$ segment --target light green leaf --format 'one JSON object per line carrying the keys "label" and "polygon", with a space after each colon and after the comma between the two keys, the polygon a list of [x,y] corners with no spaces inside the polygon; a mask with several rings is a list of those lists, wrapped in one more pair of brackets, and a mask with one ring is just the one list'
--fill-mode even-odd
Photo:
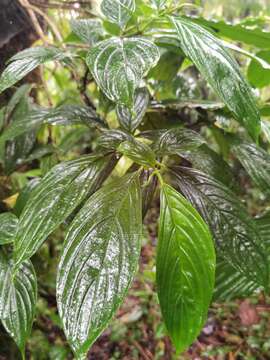
{"label": "light green leaf", "polygon": [[0,214],[0,245],[7,244],[12,242],[17,229],[18,219],[14,214],[10,212],[8,212]]}
{"label": "light green leaf", "polygon": [[252,143],[240,143],[242,144],[232,146],[232,150],[234,154],[238,159],[241,163],[253,181],[265,194],[270,195],[270,155],[263,149],[259,147]]}
{"label": "light green leaf", "polygon": [[[256,56],[261,59],[267,62],[269,66],[268,70],[260,64],[259,65],[258,61],[252,60],[250,64],[249,65],[247,74],[248,78],[248,79],[253,86],[260,88],[270,85],[270,57],[269,50],[265,50],[257,53]],[[269,42],[270,44],[270,39]]]}
{"label": "light green leaf", "polygon": [[18,53],[10,59],[9,64],[6,68],[1,75],[0,80],[0,93],[15,84],[38,66],[45,63],[45,62],[59,60],[64,60],[68,56],[60,50],[56,48],[52,47],[44,48],[46,47],[34,47],[32,48],[26,49]]}
{"label": "light green leaf", "polygon": [[121,105],[117,105],[116,110],[120,125],[122,126],[122,128],[129,132],[134,132],[134,130],[138,127],[141,122],[142,121],[147,109],[149,101],[149,93],[147,89],[145,88],[141,88],[136,91],[135,96],[134,104],[132,110],[130,110],[126,107]]}
{"label": "light green leaf", "polygon": [[0,320],[7,331],[17,344],[23,356],[26,342],[31,333],[32,325],[35,313],[35,307],[37,295],[37,282],[34,269],[30,261],[25,262],[21,264],[15,277],[12,272],[13,268],[12,261],[8,259],[4,253],[0,248]]}
{"label": "light green leaf", "polygon": [[131,174],[115,181],[101,189],[93,195],[74,219],[68,231],[64,245],[57,278],[57,299],[60,316],[62,320],[66,336],[77,358],[83,359],[92,344],[108,324],[125,297],[137,267],[140,252],[142,229],[141,194],[139,181],[137,175]]}
{"label": "light green leaf", "polygon": [[155,167],[156,163],[156,161],[155,154],[147,144],[141,142],[134,139],[131,141],[126,141],[120,144],[117,149],[119,152],[128,157],[136,163],[147,167]]}
{"label": "light green leaf", "polygon": [[251,89],[239,70],[238,64],[224,47],[221,42],[210,33],[202,27],[196,24],[189,19],[177,17],[170,17],[171,21],[176,29],[181,48],[185,53],[193,62],[215,91],[222,100],[233,113],[238,121],[243,124],[252,138],[257,140],[260,131],[260,119],[259,112],[252,94]]}
{"label": "light green leaf", "polygon": [[185,198],[170,186],[166,184],[162,186],[161,195],[161,210],[158,240],[157,259],[157,284],[159,300],[163,317],[170,336],[176,348],[177,352],[183,352],[194,341],[200,332],[207,318],[208,308],[211,300],[214,285],[215,269],[215,253],[212,238],[208,228],[198,213]]}
{"label": "light green leaf", "polygon": [[46,239],[77,207],[81,203],[99,187],[110,172],[115,161],[111,157],[107,157],[92,155],[88,155],[78,159],[61,163],[52,168],[34,189],[19,219],[18,230],[14,242],[14,260],[17,267],[23,261],[31,257],[39,248]]}
{"label": "light green leaf", "polygon": [[135,4],[135,0],[103,0],[101,4],[101,10],[110,22],[115,23],[122,29],[123,29],[135,10],[136,5]]}
{"label": "light green leaf", "polygon": [[159,59],[159,49],[150,40],[138,37],[132,38],[113,38],[101,42],[91,49],[86,59],[88,65],[94,78],[101,89],[109,99],[121,105],[131,108],[133,107],[135,91],[138,88],[143,77],[146,76],[150,69],[155,66]]}
{"label": "light green leaf", "polygon": [[265,31],[260,28],[249,28],[243,24],[233,24],[227,23],[223,21],[212,20],[208,20],[201,18],[192,18],[192,21],[204,26],[208,27],[210,31],[212,31],[215,35],[223,37],[240,42],[255,46],[257,48],[268,49],[270,41],[270,32]]}
{"label": "light green leaf", "polygon": [[223,184],[212,177],[196,170],[182,167],[173,167],[171,175],[176,186],[191,203],[200,213],[212,231],[219,254],[237,270],[243,274],[248,280],[266,288],[269,286],[269,265],[268,265],[266,244],[262,241],[260,234],[253,219],[248,215],[247,211],[233,192]]}
{"label": "light green leaf", "polygon": [[81,40],[88,44],[92,46],[100,40],[101,40],[105,32],[99,19],[72,19],[70,23],[72,32],[78,36]]}

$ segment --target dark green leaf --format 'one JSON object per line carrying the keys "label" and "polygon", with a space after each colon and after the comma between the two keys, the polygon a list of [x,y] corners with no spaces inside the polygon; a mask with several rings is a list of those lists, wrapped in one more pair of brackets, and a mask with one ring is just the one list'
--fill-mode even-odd
{"label": "dark green leaf", "polygon": [[100,20],[98,19],[72,19],[70,23],[72,31],[83,41],[87,43],[92,46],[97,42],[102,39],[102,37],[105,33]]}
{"label": "dark green leaf", "polygon": [[184,195],[200,213],[212,231],[219,254],[228,262],[250,280],[254,282],[259,286],[263,286],[267,288],[269,285],[269,271],[266,253],[266,247],[261,238],[258,230],[254,222],[234,193],[224,185],[210,176],[196,170],[180,167],[174,167],[172,171],[173,180]]}
{"label": "dark green leaf", "polygon": [[143,77],[146,76],[150,69],[155,66],[159,59],[159,52],[157,46],[148,39],[137,37],[132,38],[112,38],[101,42],[91,49],[86,59],[88,65],[94,78],[101,89],[109,99],[117,103],[125,106],[129,108],[133,107],[135,91],[138,88]]}
{"label": "dark green leaf", "polygon": [[18,120],[13,122],[7,127],[3,133],[0,138],[0,144],[5,142],[5,141],[13,139],[18,136],[25,133],[39,128],[42,124],[59,125],[84,124],[90,127],[101,127],[105,126],[97,116],[93,110],[89,107],[77,105],[64,105],[53,109],[48,109],[42,108],[33,110],[28,113],[24,116],[21,116]]}
{"label": "dark green leaf", "polygon": [[219,302],[229,301],[238,298],[245,298],[249,296],[258,289],[258,285],[250,280],[234,267],[227,261],[218,256],[217,258],[216,277],[215,287],[214,291],[213,300]]}
{"label": "dark green leaf", "polygon": [[133,132],[139,125],[143,119],[144,116],[148,106],[149,100],[149,94],[146,88],[142,88],[137,90],[135,94],[135,98],[133,108],[134,109],[130,110],[126,107],[121,105],[117,105],[116,110],[120,125],[127,131],[129,132]]}
{"label": "dark green leaf", "polygon": [[186,152],[197,148],[206,141],[201,137],[199,133],[195,132],[195,131],[184,128],[172,128],[162,133],[156,144],[157,149],[158,153],[163,155],[172,154],[176,154],[182,156]]}
{"label": "dark green leaf", "polygon": [[258,187],[266,194],[270,195],[270,155],[263,149],[259,147],[252,143],[240,143],[242,144],[232,146],[232,150],[234,154],[238,159],[241,163],[251,178]]}
{"label": "dark green leaf", "polygon": [[121,28],[123,29],[135,10],[135,0],[103,0],[101,4],[101,10],[110,22],[115,23]]}
{"label": "dark green leaf", "polygon": [[58,307],[67,339],[78,358],[84,359],[89,348],[108,324],[125,297],[138,264],[140,249],[142,229],[141,196],[139,180],[137,175],[132,174],[119,179],[104,187],[94,194],[84,206],[73,221],[67,234],[59,267],[57,282],[57,295]]}
{"label": "dark green leaf", "polygon": [[6,107],[5,114],[6,117],[8,118],[19,104],[24,97],[26,97],[31,89],[32,86],[29,84],[24,84],[18,88],[9,101]]}
{"label": "dark green leaf", "polygon": [[152,176],[153,170],[145,169],[141,172],[140,179],[142,186],[142,212],[143,218],[146,216],[147,212],[151,206],[157,187],[157,178],[156,176]]}
{"label": "dark green leaf", "polygon": [[8,213],[4,213],[0,214],[0,245],[11,243],[14,239],[14,237],[17,227],[18,222],[18,218],[13,214],[10,212],[6,212]]}
{"label": "dark green leaf", "polygon": [[78,159],[58,164],[48,173],[34,189],[29,198],[28,202],[24,208],[19,220],[18,229],[14,242],[14,258],[16,266],[33,255],[39,248],[46,239],[77,207],[81,203],[99,187],[111,170],[114,160],[110,157],[99,157],[95,155],[88,155]]}
{"label": "dark green leaf", "polygon": [[198,169],[214,178],[222,183],[228,187],[237,190],[238,186],[235,180],[234,174],[233,174],[232,170],[228,164],[222,157],[222,156],[217,153],[205,144],[187,153],[182,155],[191,162],[194,168]]}
{"label": "dark green leaf", "polygon": [[8,259],[0,248],[0,320],[7,331],[17,344],[24,357],[25,344],[31,333],[32,325],[35,313],[35,307],[37,295],[37,283],[34,269],[30,261],[25,262],[19,266],[18,272],[14,275],[12,272],[13,268],[12,261]]}
{"label": "dark green leaf", "polygon": [[0,80],[0,93],[15,84],[38,66],[46,62],[56,60],[63,60],[67,57],[62,51],[56,48],[52,47],[44,48],[46,47],[35,47],[26,49],[18,53],[10,59],[9,64],[6,68],[1,75]]}
{"label": "dark green leaf", "polygon": [[39,178],[34,178],[28,182],[21,191],[18,196],[16,202],[15,206],[13,210],[14,210],[15,215],[19,217],[21,215],[22,211],[26,204],[31,194],[34,189],[39,183],[41,179]]}
{"label": "dark green leaf", "polygon": [[[229,264],[225,259],[218,258],[216,272],[216,284],[214,293],[214,297],[215,301],[228,301],[237,298],[244,298],[249,296],[256,291],[259,290],[258,285],[248,279],[240,272]],[[261,240],[266,244],[267,250],[267,255],[270,260],[270,212],[266,212],[266,213],[256,218],[255,219],[255,223],[259,232]]]}
{"label": "dark green leaf", "polygon": [[[270,69],[264,69],[262,65],[260,65],[257,61],[253,60],[252,60],[248,68],[248,72],[247,73],[248,79],[253,86],[260,88],[264,87],[270,84]],[[269,50],[264,50],[266,51],[260,51],[259,53],[255,54],[260,58],[268,62],[270,67],[270,54]]]}
{"label": "dark green leaf", "polygon": [[196,210],[187,201],[184,197],[171,187],[166,184],[162,186],[161,197],[161,208],[158,245],[157,254],[157,283],[159,300],[162,313],[166,326],[176,348],[177,352],[183,352],[194,341],[200,332],[203,325],[207,318],[208,308],[211,300],[214,285],[215,267],[215,253],[212,238],[208,228]]}
{"label": "dark green leaf", "polygon": [[128,157],[136,163],[147,167],[152,166],[150,167],[155,167],[156,163],[155,154],[148,145],[134,139],[131,141],[125,141],[118,146],[117,150],[124,155]]}
{"label": "dark green leaf", "polygon": [[181,48],[185,53],[194,63],[199,70],[216,92],[221,99],[234,114],[237,120],[245,126],[251,136],[256,140],[260,132],[260,118],[258,110],[250,88],[240,71],[237,63],[219,40],[202,27],[196,24],[189,19],[177,17],[170,17],[172,23],[176,29]]}
{"label": "dark green leaf", "polygon": [[98,148],[112,150],[116,150],[117,148],[122,142],[127,141],[131,141],[134,139],[131,135],[124,131],[120,130],[107,130],[102,133],[99,137],[97,141],[97,144]]}

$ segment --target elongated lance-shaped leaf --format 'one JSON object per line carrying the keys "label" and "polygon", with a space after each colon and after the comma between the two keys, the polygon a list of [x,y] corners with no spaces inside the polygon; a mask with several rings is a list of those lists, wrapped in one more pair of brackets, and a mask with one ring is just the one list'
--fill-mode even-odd
{"label": "elongated lance-shaped leaf", "polygon": [[84,206],[73,221],[68,231],[63,248],[57,279],[57,300],[60,316],[62,320],[66,336],[73,350],[78,358],[85,358],[90,346],[106,327],[124,298],[137,268],[140,251],[142,228],[141,193],[138,175],[133,173],[113,182],[97,191]]}
{"label": "elongated lance-shaped leaf", "polygon": [[197,148],[205,142],[205,141],[200,134],[192,130],[180,127],[178,128],[174,128],[161,132],[160,136],[155,142],[155,148],[160,155],[176,154],[182,156],[185,152],[193,150]]}
{"label": "elongated lance-shaped leaf", "polygon": [[155,66],[159,59],[159,51],[156,45],[147,39],[138,37],[124,39],[120,38],[112,38],[101,42],[91,49],[86,59],[87,64],[98,85],[108,98],[113,101],[132,109],[135,91],[139,86],[140,82],[144,76],[146,76],[150,69]]}
{"label": "elongated lance-shaped leaf", "polygon": [[270,195],[270,155],[263,149],[251,143],[241,143],[243,144],[236,145],[231,148],[234,154],[238,159],[241,163],[253,181],[261,190],[265,192],[265,194]]}
{"label": "elongated lance-shaped leaf", "polygon": [[257,139],[260,132],[260,118],[258,110],[249,85],[241,74],[238,64],[230,54],[224,47],[221,42],[205,29],[188,19],[180,17],[170,17],[171,21],[175,28],[177,33],[181,48],[184,52],[193,62],[218,95],[224,102],[227,106],[234,114],[236,118],[247,130],[250,135],[253,139]]}
{"label": "elongated lance-shaped leaf", "polygon": [[270,37],[270,33],[263,30],[261,26],[257,28],[251,27],[243,23],[235,24],[228,23],[224,21],[212,20],[202,18],[198,17],[199,18],[193,17],[192,20],[197,23],[206,27],[216,35],[230,39],[239,42],[243,42],[243,43],[255,46],[257,48],[265,49],[269,49]]}
{"label": "elongated lance-shaped leaf", "polygon": [[10,124],[4,131],[0,138],[0,145],[6,141],[13,139],[25,133],[39,128],[42,124],[58,125],[62,125],[83,124],[91,128],[96,127],[105,127],[105,124],[98,118],[96,113],[89,107],[76,105],[64,105],[59,107],[51,109],[46,108],[34,109]]}
{"label": "elongated lance-shaped leaf", "polygon": [[103,181],[110,172],[116,161],[111,156],[107,157],[102,157],[94,155],[88,155],[72,161],[61,163],[52,168],[34,189],[20,217],[17,231],[14,242],[14,260],[17,267],[23,260],[29,259],[35,253],[50,234],[54,230],[76,209],[78,205],[99,188]]}
{"label": "elongated lance-shaped leaf", "polygon": [[[237,298],[243,298],[249,296],[253,293],[259,289],[258,285],[247,278],[240,272],[236,269],[227,261],[219,257],[218,258],[216,272],[216,281],[214,295],[214,301],[228,301]],[[263,241],[266,246],[268,259],[270,260],[270,212],[266,212],[266,213],[256,218],[255,219],[255,223],[260,235],[261,240]]]}
{"label": "elongated lance-shaped leaf", "polygon": [[249,279],[243,275],[243,273],[233,267],[227,260],[222,258],[223,257],[217,256],[216,276],[215,287],[213,296],[213,300],[219,302],[229,301],[234,299],[247,297],[251,295],[255,291],[259,288],[257,284]]}
{"label": "elongated lance-shaped leaf", "polygon": [[101,10],[106,17],[110,21],[117,24],[119,27],[123,29],[135,10],[135,0],[103,0],[101,4]]}
{"label": "elongated lance-shaped leaf", "polygon": [[0,93],[15,84],[38,66],[46,62],[56,60],[63,60],[67,59],[67,55],[60,50],[56,48],[52,47],[34,47],[32,48],[26,49],[18,53],[10,59],[9,64],[6,68],[1,75],[0,80]]}
{"label": "elongated lance-shaped leaf", "polygon": [[149,93],[147,89],[146,88],[142,88],[137,90],[135,94],[135,98],[133,108],[132,110],[126,107],[121,105],[117,105],[116,110],[120,125],[127,131],[129,132],[133,132],[140,124],[146,112],[148,106],[149,100]]}
{"label": "elongated lance-shaped leaf", "polygon": [[7,331],[17,344],[24,358],[24,351],[26,342],[30,335],[35,312],[35,307],[37,295],[37,283],[34,269],[30,261],[23,262],[20,266],[19,270],[15,276],[12,274],[13,267],[12,260],[9,260],[2,250],[0,248],[0,320]]}
{"label": "elongated lance-shaped leaf", "polygon": [[7,244],[12,242],[17,229],[18,219],[14,214],[10,212],[8,212],[0,214],[0,245]]}
{"label": "elongated lance-shaped leaf", "polygon": [[176,186],[200,213],[212,231],[219,254],[246,277],[258,285],[268,288],[269,284],[269,269],[266,245],[262,240],[256,225],[234,193],[223,184],[210,176],[199,171],[182,167],[174,167],[171,173]]}
{"label": "elongated lance-shaped leaf", "polygon": [[208,308],[211,300],[214,285],[215,269],[215,255],[214,246],[210,232],[207,226],[199,214],[184,197],[171,187],[165,184],[161,190],[161,209],[158,240],[157,259],[157,279],[158,295],[162,313],[168,331],[176,348],[177,352],[181,352],[187,348],[197,337],[207,317]]}
{"label": "elongated lance-shaped leaf", "polygon": [[92,46],[97,42],[102,39],[103,36],[105,32],[102,23],[99,19],[72,19],[70,23],[71,25],[71,29],[80,39],[86,43],[87,43]]}

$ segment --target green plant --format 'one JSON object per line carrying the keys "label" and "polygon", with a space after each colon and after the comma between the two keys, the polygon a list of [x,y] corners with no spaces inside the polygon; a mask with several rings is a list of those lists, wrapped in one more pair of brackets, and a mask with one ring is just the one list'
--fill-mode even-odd
{"label": "green plant", "polygon": [[[3,131],[0,140],[2,162],[7,173],[12,173],[18,162],[8,164],[8,146],[19,150],[22,160],[44,159],[38,171],[42,179],[20,194],[13,211],[0,214],[0,317],[4,326],[16,342],[24,356],[25,345],[31,331],[37,294],[37,280],[30,258],[37,252],[48,237],[61,223],[66,222],[68,226],[58,269],[56,286],[58,309],[66,337],[77,358],[84,358],[92,344],[106,327],[125,297],[138,265],[142,232],[142,221],[156,191],[160,190],[160,214],[156,269],[157,288],[161,309],[166,327],[177,351],[182,352],[196,339],[206,319],[211,299],[223,299],[243,295],[262,288],[269,291],[268,245],[269,241],[268,214],[253,220],[237,196],[237,185],[230,165],[229,153],[238,159],[256,185],[267,197],[269,193],[270,159],[262,145],[260,112],[250,87],[227,48],[232,47],[215,36],[207,28],[211,22],[184,16],[182,11],[185,4],[175,5],[173,1],[117,1],[103,0],[101,7],[103,19],[81,19],[72,21],[73,35],[90,45],[90,50],[71,51],[65,47],[36,47],[22,51],[13,57],[0,77],[0,91],[6,90],[39,65],[56,60],[74,72],[75,65],[84,60],[94,80],[93,100],[83,91],[84,104],[63,104],[55,108],[42,108],[28,101],[30,86],[24,85],[18,89],[2,112]],[[194,64],[213,91],[209,93],[212,100],[178,99],[177,89],[186,90],[178,71],[186,58]],[[222,156],[209,147],[205,137],[192,126],[192,121],[175,122],[181,105],[198,109],[199,129],[203,133],[203,127],[213,134]],[[72,135],[78,143],[87,133],[94,144],[92,153],[54,165],[73,143]],[[64,142],[52,144],[53,125],[74,125]],[[132,164],[122,177],[116,176],[114,169],[122,156]],[[28,138],[36,138],[37,129],[49,142],[34,150]],[[259,66],[269,67],[264,60],[244,51]],[[241,40],[249,39],[249,30],[242,27]],[[270,34],[257,31],[255,35],[263,41]],[[220,25],[219,30],[229,37],[227,25]],[[215,93],[222,102],[216,100]]]}

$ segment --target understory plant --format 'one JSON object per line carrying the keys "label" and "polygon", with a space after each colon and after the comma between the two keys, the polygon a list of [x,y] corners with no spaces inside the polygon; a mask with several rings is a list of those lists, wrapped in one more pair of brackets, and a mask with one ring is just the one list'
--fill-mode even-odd
{"label": "understory plant", "polygon": [[[56,46],[37,46],[20,52],[11,58],[0,78],[0,92],[10,88],[38,66],[53,61],[71,73],[73,82],[79,84],[78,67],[85,67],[85,75],[79,90],[81,99],[75,102],[63,99],[55,106],[45,107],[40,105],[29,83],[18,87],[9,102],[1,110],[0,156],[3,171],[7,177],[23,165],[27,168],[24,185],[11,210],[0,213],[0,318],[4,327],[17,344],[23,357],[34,319],[37,296],[37,280],[31,260],[51,234],[62,224],[65,234],[56,277],[57,306],[66,338],[77,359],[84,359],[93,343],[108,325],[125,298],[137,270],[140,256],[144,217],[159,192],[160,196],[160,213],[156,254],[156,286],[164,323],[177,352],[181,353],[195,341],[205,323],[211,301],[221,301],[247,295],[255,291],[269,291],[270,215],[261,208],[263,215],[253,218],[242,199],[245,187],[260,192],[264,204],[270,193],[270,158],[267,150],[270,130],[267,121],[260,118],[269,112],[269,106],[259,102],[231,52],[252,58],[248,78],[257,80],[256,73],[269,71],[270,65],[264,59],[225,41],[223,37],[238,41],[264,49],[270,48],[270,34],[256,28],[252,39],[248,28],[185,15],[185,4],[171,1],[102,0],[99,16],[70,21],[72,32],[68,39]],[[32,164],[30,171],[26,164]]]}

